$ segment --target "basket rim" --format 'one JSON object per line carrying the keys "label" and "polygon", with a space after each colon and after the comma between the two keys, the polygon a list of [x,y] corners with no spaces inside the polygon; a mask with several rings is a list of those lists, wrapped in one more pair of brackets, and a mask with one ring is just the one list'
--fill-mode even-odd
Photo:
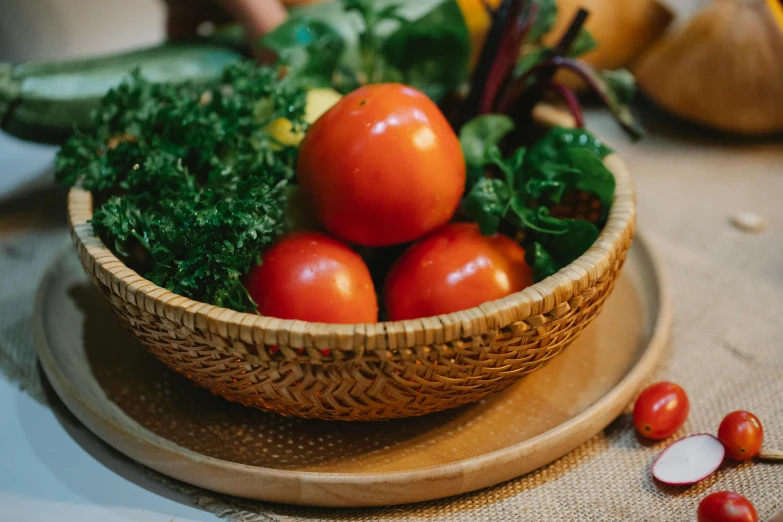
{"label": "basket rim", "polygon": [[156,285],[128,267],[112,253],[94,233],[89,221],[92,217],[92,193],[74,186],[68,193],[68,215],[74,241],[84,266],[99,280],[127,302],[145,311],[191,329],[255,345],[280,345],[296,348],[337,349],[344,351],[384,349],[401,349],[445,343],[494,331],[547,312],[593,286],[605,277],[617,257],[626,247],[626,239],[632,237],[635,225],[636,207],[633,183],[626,165],[615,152],[603,159],[616,181],[615,195],[606,224],[593,244],[583,255],[551,276],[517,293],[464,310],[436,316],[398,321],[350,324],[335,324],[276,318],[222,308],[178,295]]}

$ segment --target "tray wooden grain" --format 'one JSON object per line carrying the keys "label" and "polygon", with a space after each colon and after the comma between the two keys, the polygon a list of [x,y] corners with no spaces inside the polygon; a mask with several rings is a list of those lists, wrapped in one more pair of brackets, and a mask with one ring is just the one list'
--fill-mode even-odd
{"label": "tray wooden grain", "polygon": [[637,238],[629,254],[626,267],[603,312],[568,351],[547,366],[506,391],[468,406],[416,418],[360,423],[290,418],[254,410],[216,398],[160,364],[122,327],[92,287],[73,253],[63,254],[41,284],[36,306],[36,329],[39,358],[51,384],[72,412],[101,439],[142,464],[185,482],[227,494],[275,502],[329,506],[371,506],[424,501],[479,489],[516,477],[556,460],[599,432],[623,411],[658,363],[664,351],[669,327],[669,307],[661,270],[644,241]]}

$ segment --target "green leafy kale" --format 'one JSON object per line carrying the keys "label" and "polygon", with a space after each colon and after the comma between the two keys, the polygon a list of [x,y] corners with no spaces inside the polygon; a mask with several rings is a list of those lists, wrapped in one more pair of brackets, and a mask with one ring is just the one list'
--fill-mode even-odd
{"label": "green leafy kale", "polygon": [[454,0],[343,0],[339,2],[326,2],[294,9],[286,22],[262,38],[260,45],[272,50],[291,65],[292,74],[303,76],[313,85],[331,85],[343,94],[365,84],[383,82],[402,82],[421,90],[437,101],[454,90],[466,78],[470,53],[470,36],[458,3]]}
{"label": "green leafy kale", "polygon": [[66,185],[78,185],[92,192],[96,202],[92,223],[95,231],[111,249],[155,283],[183,296],[241,311],[256,309],[241,279],[260,259],[261,251],[281,234],[284,224],[286,184],[293,177],[297,149],[282,146],[264,130],[267,124],[279,117],[290,119],[296,129],[304,126],[305,91],[295,78],[282,77],[278,68],[260,67],[248,61],[227,66],[220,81],[210,84],[153,84],[137,72],[119,87],[110,91],[93,117],[96,129],[88,133],[76,133],[61,149],[55,163],[57,180]]}
{"label": "green leafy kale", "polygon": [[[611,151],[599,140],[583,129],[555,128],[529,148],[520,147],[505,158],[498,145],[514,128],[510,118],[502,115],[490,114],[476,118],[465,125],[460,134],[467,166],[471,175],[462,208],[464,214],[477,222],[483,234],[495,234],[504,222],[523,232],[528,263],[534,268],[534,274],[537,281],[551,275],[583,254],[597,238],[613,201],[615,186],[615,179],[601,161]],[[567,199],[581,193],[588,194],[600,204],[595,221],[576,218],[563,211]]]}

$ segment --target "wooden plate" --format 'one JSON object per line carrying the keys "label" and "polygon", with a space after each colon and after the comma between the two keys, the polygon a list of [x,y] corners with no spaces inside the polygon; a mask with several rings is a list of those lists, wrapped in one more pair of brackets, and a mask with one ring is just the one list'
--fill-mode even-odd
{"label": "wooden plate", "polygon": [[473,405],[421,417],[380,422],[354,423],[287,418],[246,408],[211,395],[158,363],[119,324],[89,282],[72,251],[60,257],[43,280],[35,307],[39,358],[51,384],[68,407],[95,434],[120,451],[151,468],[191,484],[231,495],[277,502],[329,506],[387,505],[428,500],[480,489],[524,474],[559,458],[599,432],[621,413],[662,356],[669,327],[669,311],[661,271],[644,242],[637,239],[629,254],[624,272],[600,316],[562,356],[510,389]]}

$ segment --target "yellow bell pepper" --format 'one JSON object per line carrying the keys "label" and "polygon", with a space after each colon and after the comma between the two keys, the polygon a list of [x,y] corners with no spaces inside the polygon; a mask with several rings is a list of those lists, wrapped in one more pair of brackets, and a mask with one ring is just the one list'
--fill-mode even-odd
{"label": "yellow bell pepper", "polygon": [[[307,123],[312,124],[324,113],[341,99],[342,95],[330,88],[313,88],[308,91],[307,95],[304,118]],[[294,132],[290,121],[284,118],[278,118],[269,124],[266,129],[272,137],[284,145],[291,146],[298,146],[304,136],[304,132]]]}

